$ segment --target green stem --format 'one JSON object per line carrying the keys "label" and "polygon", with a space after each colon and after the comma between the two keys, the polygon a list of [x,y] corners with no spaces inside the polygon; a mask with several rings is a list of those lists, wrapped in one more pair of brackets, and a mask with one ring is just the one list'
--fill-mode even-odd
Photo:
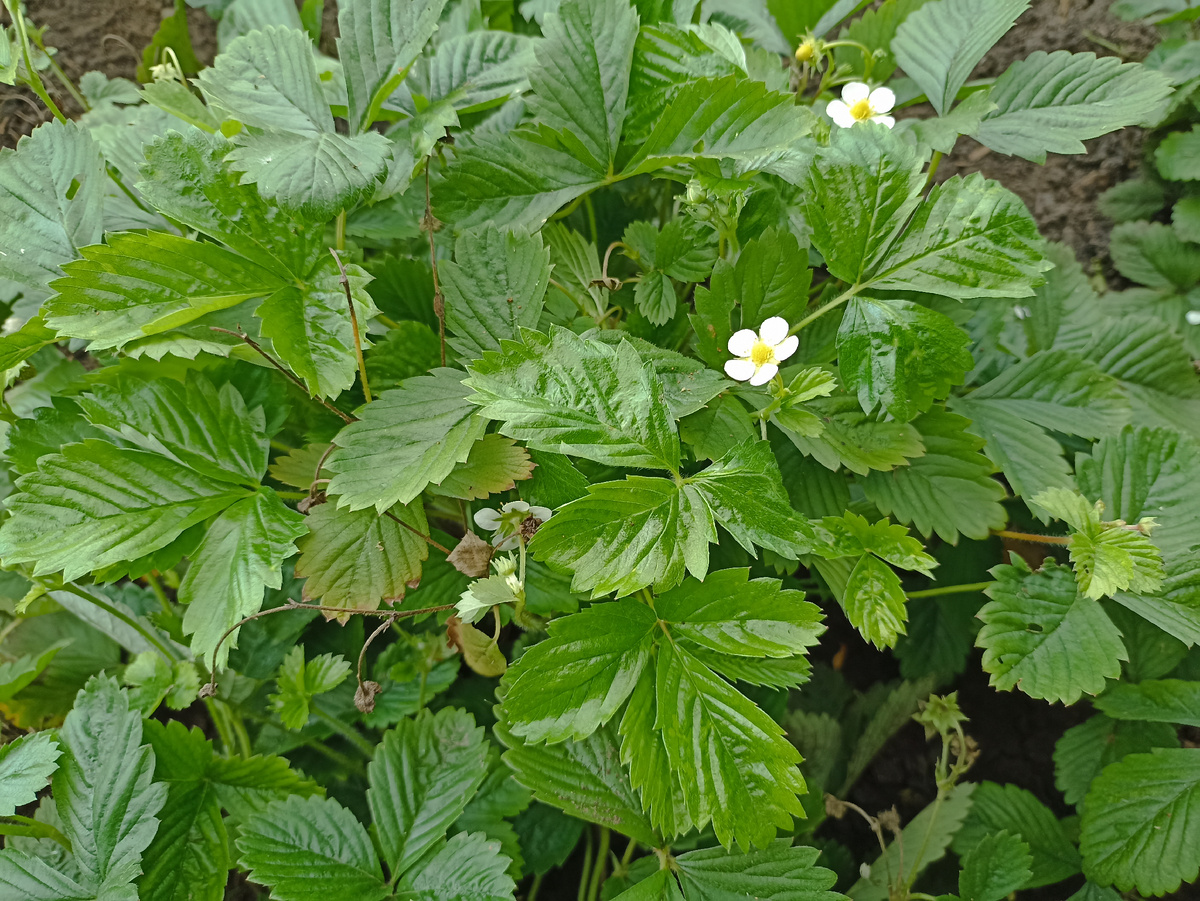
{"label": "green stem", "polygon": [[339,251],[345,250],[346,226],[347,215],[345,210],[341,210],[336,218],[335,223],[335,248]]}
{"label": "green stem", "polygon": [[368,740],[350,726],[342,722],[313,703],[309,708],[316,717],[357,748],[369,760],[374,758],[375,747]]}
{"label": "green stem", "polygon": [[585,853],[576,901],[585,901],[586,892],[590,881],[593,853],[593,843],[591,831],[587,830],[585,833]]}
{"label": "green stem", "polygon": [[24,17],[18,4],[11,4],[7,0],[3,3],[9,12],[18,36],[30,87],[44,103],[58,121],[63,122],[68,120],[46,91],[41,79],[33,65],[29,48],[30,40],[26,30]]}
{"label": "green stem", "polygon": [[632,860],[634,854],[637,848],[637,841],[630,839],[621,859],[621,865],[623,869],[627,869]]}
{"label": "green stem", "polygon": [[1068,545],[1072,542],[1070,536],[1050,536],[1005,530],[995,530],[990,534],[1003,538],[1025,542],[1064,546]]}
{"label": "green stem", "polygon": [[979,592],[994,584],[993,582],[979,582],[975,583],[943,586],[918,591],[906,592],[908,598],[919,598]]}
{"label": "green stem", "polygon": [[165,592],[157,576],[153,572],[149,572],[144,578],[157,599],[164,613],[173,618],[175,613]]}
{"label": "green stem", "polygon": [[920,864],[926,852],[930,838],[933,833],[941,807],[945,797],[945,793],[939,790],[937,797],[934,802],[928,826],[917,854],[909,868],[910,875],[906,878],[901,874],[906,892],[910,889],[920,872]]}
{"label": "green stem", "polygon": [[926,191],[933,183],[937,172],[944,155],[941,151],[935,151],[932,156],[930,162],[925,185]]}
{"label": "green stem", "polygon": [[223,748],[227,753],[248,757],[252,756],[249,738],[244,725],[239,718],[235,719],[233,712],[227,703],[217,698],[205,698],[204,702],[222,743]]}
{"label": "green stem", "polygon": [[857,295],[863,286],[857,284],[852,286],[836,298],[802,319],[789,330],[789,335],[795,334],[831,310],[840,306]]}
{"label": "green stem", "polygon": [[611,830],[607,827],[602,827],[600,831],[599,847],[597,852],[589,890],[586,901],[597,901],[606,867],[611,838]]}
{"label": "green stem", "polygon": [[52,71],[60,83],[81,108],[84,112],[92,109],[86,99],[50,54],[46,50],[44,45],[37,37],[33,39],[39,49],[45,52]]}
{"label": "green stem", "polygon": [[592,243],[598,247],[599,243],[597,221],[593,202],[590,193],[584,196],[584,205],[588,220]]}
{"label": "green stem", "polygon": [[526,896],[526,901],[536,901],[544,876],[544,874],[536,874],[533,880],[529,891]]}
{"label": "green stem", "polygon": [[135,630],[169,663],[182,659],[181,655],[175,652],[166,645],[155,635],[130,615],[105,601],[90,594],[72,583],[65,583],[62,589],[85,600],[98,608],[103,610]]}

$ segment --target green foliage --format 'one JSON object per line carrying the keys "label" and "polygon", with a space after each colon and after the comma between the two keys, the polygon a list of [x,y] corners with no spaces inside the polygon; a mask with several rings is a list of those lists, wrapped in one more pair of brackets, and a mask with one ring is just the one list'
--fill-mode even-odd
{"label": "green foliage", "polygon": [[[60,901],[218,901],[232,878],[278,900],[494,901],[572,890],[581,898],[830,900],[945,896],[987,901],[1085,874],[1081,900],[1170,891],[1196,876],[1195,751],[1174,730],[1198,724],[1200,381],[1195,370],[1200,221],[1192,159],[1200,69],[1181,4],[1158,4],[1170,37],[1141,64],[1048,48],[983,84],[967,79],[1028,4],[1022,0],[635,0],[344,0],[335,44],[321,40],[321,0],[202,0],[218,22],[216,60],[205,68],[191,51],[180,2],[146,50],[143,86],[89,72],[79,85],[91,108],[79,121],[44,124],[0,157],[0,369],[0,708],[16,739],[0,748],[0,895]],[[1034,161],[1143,121],[1154,126],[1140,180],[1105,195],[1120,292],[1043,239],[1018,195],[981,175],[934,177],[960,136]],[[1082,819],[1062,821],[1024,788],[963,781],[977,753],[992,754],[990,713],[954,693],[974,639],[993,687],[1068,705],[1089,694],[1099,712],[1057,741],[1055,781]],[[942,747],[932,774],[938,797],[909,822],[866,810],[887,851],[861,861],[822,826],[914,717]],[[0,80],[45,99],[55,51],[20,13],[0,35]],[[857,80],[908,110],[842,128],[833,90]],[[1052,547],[1043,566],[999,558],[1011,548]],[[869,683],[888,663],[893,647],[904,681]]]}

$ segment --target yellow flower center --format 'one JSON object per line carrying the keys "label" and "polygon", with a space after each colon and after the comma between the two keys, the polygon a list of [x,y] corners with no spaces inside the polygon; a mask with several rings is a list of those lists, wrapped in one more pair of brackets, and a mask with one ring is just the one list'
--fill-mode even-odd
{"label": "yellow flower center", "polygon": [[870,119],[874,113],[873,109],[868,98],[864,98],[852,105],[849,109],[851,116],[858,121],[865,121]]}
{"label": "yellow flower center", "polygon": [[760,339],[756,341],[752,348],[750,355],[750,359],[757,367],[776,362],[775,355],[775,350],[773,346],[768,344]]}

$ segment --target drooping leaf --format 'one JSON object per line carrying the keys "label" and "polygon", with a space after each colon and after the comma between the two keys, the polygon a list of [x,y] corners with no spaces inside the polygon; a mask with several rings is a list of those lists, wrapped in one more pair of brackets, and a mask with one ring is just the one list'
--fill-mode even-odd
{"label": "drooping leaf", "polygon": [[1008,517],[1000,503],[1005,496],[1004,489],[991,475],[995,468],[980,452],[985,442],[966,431],[970,424],[968,420],[947,412],[934,410],[914,420],[926,449],[926,454],[890,472],[871,471],[863,483],[867,495],[883,513],[892,515],[902,523],[912,523],[924,535],[938,534],[943,540],[956,543],[960,534],[973,539],[986,538],[990,529],[1002,528]]}
{"label": "drooping leaf", "polygon": [[296,575],[305,577],[304,599],[327,606],[361,610],[377,609],[382,602],[398,602],[404,597],[406,588],[421,577],[422,561],[428,558],[429,548],[424,539],[411,530],[427,535],[429,527],[421,503],[393,507],[388,512],[411,527],[407,528],[386,514],[380,515],[372,508],[355,511],[325,503],[310,508],[307,519],[308,533],[296,541],[300,554],[295,567]]}
{"label": "drooping leaf", "polygon": [[1176,891],[1182,882],[1192,882],[1200,871],[1200,815],[1200,750],[1192,748],[1157,749],[1147,754],[1133,754],[1108,767],[1092,784],[1085,803],[1081,829],[1081,846],[1085,876],[1100,885],[1112,884],[1122,891],[1134,889],[1143,894],[1162,894]]}
{"label": "drooping leaf", "polygon": [[1029,0],[936,0],[913,13],[899,26],[890,46],[897,62],[925,93],[939,115],[944,115],[975,67],[987,52],[1012,26],[1016,20],[1029,6]]}
{"label": "drooping leaf", "polygon": [[367,796],[387,867],[391,873],[405,873],[445,836],[446,830],[457,819],[487,774],[487,752],[482,729],[476,727],[473,717],[461,710],[446,708],[433,715],[426,710],[413,719],[407,719],[385,734],[367,773],[370,784]]}
{"label": "drooping leaf", "polygon": [[364,901],[383,901],[390,893],[368,833],[350,812],[331,799],[291,797],[274,802],[244,823],[237,841],[240,863],[250,870],[252,880],[271,888],[273,896],[283,901],[320,901],[344,892]]}
{"label": "drooping leaf", "polygon": [[[191,647],[201,657],[213,654],[222,635],[244,617],[259,612],[267,588],[280,588],[282,581],[280,569],[284,560],[296,553],[295,540],[305,533],[302,517],[286,506],[271,489],[263,489],[226,507],[212,524],[200,545],[191,555],[191,564],[179,587],[180,600],[188,605],[183,620],[184,633],[192,635]],[[213,667],[223,666],[229,649],[238,636],[235,630],[220,648]]]}
{"label": "drooping leaf", "polygon": [[1039,50],[1012,64],[996,81],[989,98],[997,107],[985,116],[973,137],[995,151],[1045,163],[1047,153],[1085,153],[1083,141],[1132,125],[1155,122],[1171,89],[1168,78],[1137,63],[1121,63],[1118,57],[1097,57],[1091,53],[1070,53],[1062,49],[1049,53]]}
{"label": "drooping leaf", "polygon": [[474,406],[468,401],[469,389],[463,384],[460,371],[439,368],[428,375],[407,379],[399,388],[385,392],[360,411],[360,420],[344,428],[334,439],[336,447],[326,464],[334,476],[327,489],[330,495],[338,495],[338,504],[355,511],[372,505],[381,513],[396,503],[409,504],[431,483],[441,482],[457,464],[466,460],[475,441],[482,436],[485,423],[474,415]]}
{"label": "drooping leaf", "polygon": [[444,293],[447,328],[456,336],[448,342],[463,356],[476,360],[486,351],[500,350],[502,340],[521,340],[521,328],[536,328],[542,311],[544,296],[550,279],[549,250],[543,246],[540,235],[499,229],[494,226],[462,234],[455,243],[455,261],[442,263],[439,268]]}
{"label": "drooping leaf", "polygon": [[679,446],[673,418],[665,402],[663,384],[630,343],[624,341],[612,346],[581,338],[559,327],[549,336],[526,331],[524,345],[507,345],[502,352],[487,354],[471,367],[468,382],[482,415],[501,422],[500,432],[537,449],[577,456],[612,465],[676,470],[679,465]]}
{"label": "drooping leaf", "polygon": [[984,650],[984,669],[990,673],[990,684],[1002,691],[1017,687],[1032,697],[1073,704],[1083,693],[1098,694],[1105,688],[1105,680],[1120,676],[1120,662],[1128,658],[1119,632],[1096,601],[1079,594],[1071,569],[1048,561],[1035,573],[1015,555],[1012,564],[995,567],[990,571],[997,581],[985,591],[992,599],[978,614],[985,624],[976,641]]}

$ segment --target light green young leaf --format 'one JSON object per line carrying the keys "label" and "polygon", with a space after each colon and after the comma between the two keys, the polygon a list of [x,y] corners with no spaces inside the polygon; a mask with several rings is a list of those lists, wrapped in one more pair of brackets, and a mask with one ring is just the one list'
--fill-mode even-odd
{"label": "light green young leaf", "polygon": [[676,878],[670,870],[661,869],[617,896],[613,901],[685,901]]}
{"label": "light green young leaf", "polygon": [[386,733],[367,772],[370,785],[367,796],[389,873],[407,873],[432,848],[442,839],[487,775],[487,749],[482,729],[477,727],[471,715],[459,709],[445,708],[435,714],[423,710],[416,718],[406,719]]}
{"label": "light green young leaf", "polygon": [[577,456],[611,465],[677,470],[681,456],[672,413],[665,402],[663,385],[652,368],[627,341],[611,345],[581,337],[557,327],[549,336],[526,331],[524,345],[507,344],[501,352],[488,354],[472,365],[466,385],[475,391],[470,401],[479,405],[482,416],[500,421],[500,432],[537,449]]}
{"label": "light green young leaf", "polygon": [[426,535],[429,530],[423,505],[418,502],[406,506],[396,505],[388,512],[410,527],[406,527],[386,514],[380,515],[372,508],[354,511],[328,503],[311,507],[306,520],[308,532],[296,542],[300,555],[295,564],[295,574],[306,579],[303,591],[304,600],[328,606],[359,610],[375,610],[384,602],[397,602],[403,599],[407,587],[421,579],[422,562],[429,557],[428,544],[413,530]]}
{"label": "light green young leaf", "polygon": [[1155,123],[1171,90],[1168,78],[1137,63],[1121,63],[1119,57],[1097,57],[1092,53],[1071,53],[1062,49],[1049,53],[1039,50],[1014,63],[997,79],[989,96],[996,108],[986,115],[973,137],[993,150],[1044,164],[1047,152],[1084,154],[1084,141],[1127,126]]}
{"label": "light green young leaf", "polygon": [[1156,593],[1163,583],[1164,569],[1158,550],[1146,535],[1119,527],[1091,533],[1075,533],[1072,537],[1070,549],[1071,562],[1075,566],[1080,588],[1087,597],[1098,598],[1126,590],[1142,593]]}
{"label": "light green young leaf", "polygon": [[[282,584],[281,563],[296,552],[295,541],[305,533],[304,517],[285,506],[272,489],[261,489],[226,508],[211,525],[199,547],[190,555],[191,563],[179,587],[179,599],[188,605],[183,618],[183,632],[192,636],[191,647],[201,658],[213,654],[222,635],[244,617],[259,612],[266,588],[278,589]],[[236,646],[236,630],[226,639],[213,663],[214,668],[224,666],[230,648]]]}
{"label": "light green young leaf", "polygon": [[984,837],[964,856],[959,877],[959,896],[962,901],[999,901],[1024,886],[1031,876],[1030,866],[1032,859],[1028,845],[1017,836],[1007,831],[1001,831]]}
{"label": "light green young leaf", "polygon": [[241,865],[249,869],[254,882],[271,887],[272,896],[280,901],[326,901],[341,894],[365,901],[381,901],[391,894],[367,831],[350,812],[331,799],[293,797],[274,802],[244,823],[237,841]]}
{"label": "light green young leaf", "polygon": [[[1084,722],[1067,730],[1054,746],[1055,785],[1062,793],[1067,804],[1081,805],[1093,781],[1107,766],[1132,754],[1146,753],[1155,747],[1178,748],[1179,742],[1175,728],[1169,724],[1114,720],[1102,714],[1096,714]],[[1102,695],[1098,702],[1108,695]]]}
{"label": "light green young leaf", "polygon": [[6,563],[33,562],[35,575],[62,570],[65,581],[113,564],[136,559],[168,545],[186,529],[213,516],[250,493],[245,487],[204,476],[159,454],[89,440],[64,446],[61,453],[41,458],[37,471],[17,479],[17,490],[5,503],[12,515],[0,528],[0,555]]}
{"label": "light green young leaf", "polygon": [[840,600],[847,617],[867,641],[881,648],[894,646],[899,636],[905,634],[908,615],[905,595],[897,575],[887,564],[869,553],[860,558],[851,571]]}
{"label": "light green young leaf", "polygon": [[847,307],[838,332],[838,370],[846,389],[856,392],[863,410],[869,413],[880,405],[899,421],[909,421],[949,394],[953,385],[961,384],[973,364],[969,348],[970,338],[944,314],[907,301],[874,299],[860,296],[852,299]]}
{"label": "light green young leaf", "polygon": [[537,800],[563,810],[575,817],[606,826],[648,846],[658,846],[662,840],[643,811],[643,805],[620,762],[620,750],[613,726],[600,728],[584,740],[571,740],[550,745],[525,744],[512,733],[504,719],[495,726],[495,734],[508,749],[503,758],[513,770],[518,781],[533,791]]}
{"label": "light green young leaf", "polygon": [[847,892],[852,901],[888,901],[888,875],[900,873],[900,853],[902,848],[921,847],[926,848],[914,873],[910,858],[906,858],[906,876],[916,876],[931,864],[942,858],[970,810],[976,783],[960,783],[943,799],[939,799],[939,809],[935,811],[932,805],[926,807],[904,827],[902,835],[888,844],[886,851],[869,866],[869,873],[853,884]]}
{"label": "light green young leaf", "polygon": [[354,133],[365,132],[377,117],[384,102],[401,84],[413,63],[436,30],[447,0],[344,0],[338,7],[338,55],[345,72],[350,124]]}
{"label": "light green young leaf", "polygon": [[[0,152],[0,244],[6,251],[0,258],[0,277],[17,283],[30,302],[30,312],[51,293],[47,285],[62,273],[62,265],[78,257],[80,248],[99,242],[103,233],[103,207],[107,178],[101,153],[86,129],[74,122],[47,122],[19,141],[16,150],[6,149]],[[8,35],[2,35],[0,43],[8,47]]]}
{"label": "light green young leaf", "polygon": [[474,414],[474,406],[467,400],[469,389],[463,384],[461,371],[437,368],[429,375],[406,379],[398,389],[387,391],[359,411],[360,419],[334,436],[336,448],[325,465],[334,475],[327,488],[329,495],[338,495],[338,504],[355,511],[372,505],[380,513],[397,503],[409,504],[431,483],[441,482],[457,464],[466,460],[474,443],[483,435],[486,423]]}
{"label": "light green young leaf", "polygon": [[530,478],[535,468],[528,451],[510,439],[495,433],[491,433],[484,436],[473,445],[466,461],[457,465],[453,471],[437,485],[430,486],[430,493],[469,500],[481,499],[491,495],[514,489],[517,481],[522,481]]}
{"label": "light green young leaf", "polygon": [[543,244],[540,234],[506,230],[491,226],[459,235],[455,245],[455,261],[440,263],[439,268],[445,299],[446,325],[454,336],[448,342],[465,358],[477,359],[486,351],[499,351],[503,340],[521,340],[521,328],[537,328],[550,276],[550,252]]}
{"label": "light green young leaf", "polygon": [[824,546],[818,547],[817,553],[826,558],[855,557],[870,553],[900,568],[919,572],[932,577],[932,569],[938,565],[934,558],[927,554],[919,540],[910,536],[903,526],[892,523],[885,518],[871,523],[864,517],[849,510],[841,516],[825,516],[821,522],[822,530],[817,534]]}
{"label": "light green young leaf", "polygon": [[1172,748],[1131,755],[1108,767],[1093,783],[1085,802],[1080,844],[1087,878],[1100,885],[1112,884],[1124,892],[1135,888],[1140,894],[1157,895],[1176,891],[1183,882],[1193,882],[1200,871],[1200,748]]}
{"label": "light green young leaf", "polygon": [[36,800],[38,794],[49,782],[51,777],[58,768],[58,760],[62,753],[58,744],[49,732],[36,732],[21,736],[0,747],[0,816],[6,817],[14,814],[17,808]]}
{"label": "light green young leaf", "polygon": [[23,363],[43,348],[55,342],[57,335],[55,331],[46,327],[41,316],[34,316],[16,331],[0,337],[0,370],[7,371]]}
{"label": "light green young leaf", "polygon": [[151,842],[160,824],[156,816],[167,798],[166,786],[151,782],[155,765],[153,750],[142,742],[142,717],[129,709],[127,696],[111,677],[95,676],[88,683],[64,723],[59,735],[65,752],[53,780],[53,795],[83,883],[98,897],[124,897],[131,890],[127,887],[141,872],[142,853]]}
{"label": "light green young leaf", "polygon": [[626,0],[565,0],[556,13],[546,16],[542,29],[545,40],[536,45],[537,66],[528,72],[533,95],[530,104],[533,116],[556,131],[567,131],[579,144],[575,156],[602,175],[611,171],[625,116],[631,63],[638,31],[638,15]]}
{"label": "light green young leaf", "polygon": [[1002,528],[1008,519],[1000,502],[1006,497],[1003,486],[991,476],[995,466],[979,452],[985,443],[965,430],[971,425],[968,419],[943,411],[933,410],[914,421],[926,449],[926,454],[890,472],[871,472],[862,483],[866,494],[884,514],[893,515],[901,523],[912,523],[925,537],[935,533],[945,541],[956,544],[960,534],[972,539],[986,539],[990,529]]}
{"label": "light green young leaf", "polygon": [[304,647],[298,644],[288,653],[280,667],[276,683],[278,692],[269,696],[272,708],[278,712],[280,719],[286,728],[296,730],[303,728],[308,722],[310,715],[310,704],[314,696],[328,692],[337,687],[350,674],[350,664],[343,657],[324,654],[306,661]]}
{"label": "light green young leaf", "polygon": [[120,348],[143,337],[158,335],[189,324],[205,314],[228,309],[276,290],[282,285],[279,276],[218,245],[194,241],[165,232],[129,232],[111,236],[108,244],[90,246],[81,252],[83,258],[63,266],[65,276],[52,284],[57,293],[46,302],[43,313],[47,326],[64,336],[87,339],[92,349]]}
{"label": "light green young leaf", "polygon": [[971,811],[954,841],[953,849],[961,855],[966,855],[983,840],[1002,831],[1018,836],[1027,846],[1032,858],[1030,864],[1031,874],[1022,887],[1030,888],[1059,882],[1079,872],[1080,856],[1063,827],[1049,809],[1030,792],[1017,786],[983,782],[977,786]]}
{"label": "light green young leaf", "polygon": [[944,115],[976,66],[988,51],[1012,26],[1016,20],[1029,6],[1029,0],[937,0],[912,13],[898,28],[890,46],[897,62],[925,93],[940,116]]}
{"label": "light green young leaf", "polygon": [[[1125,429],[1120,435],[1098,442],[1090,457],[1080,456],[1076,463],[1078,485],[1087,497],[1096,497],[1104,502],[1107,516],[1135,523],[1145,514],[1153,515],[1158,523],[1153,539],[1161,554],[1166,571],[1162,591],[1152,595],[1119,592],[1115,600],[1191,646],[1200,641],[1200,617],[1195,610],[1200,597],[1200,558],[1195,554],[1196,535],[1200,533],[1200,491],[1191,475],[1200,463],[1200,451],[1195,442],[1169,430]],[[1125,486],[1135,484],[1145,487],[1131,494]]]}
{"label": "light green young leaf", "polygon": [[691,851],[676,857],[679,876],[686,898],[749,897],[779,901],[835,901],[843,896],[831,890],[837,877],[832,871],[815,865],[820,853],[816,848],[800,846],[792,847],[789,840],[784,839],[747,853],[731,853],[719,848]]}
{"label": "light green young leaf", "polygon": [[1119,678],[1121,661],[1128,659],[1120,634],[1096,601],[1079,594],[1071,569],[1048,561],[1035,573],[1015,554],[1012,565],[997,566],[990,571],[997,581],[985,591],[992,600],[978,613],[984,624],[975,643],[984,650],[983,667],[990,675],[990,684],[1001,691],[1018,687],[1033,698],[1073,703],[1084,693],[1096,695],[1105,689],[1105,680]]}
{"label": "light green young leaf", "polygon": [[1200,682],[1190,682],[1178,679],[1146,680],[1137,684],[1116,684],[1096,700],[1095,707],[1112,719],[1168,723],[1193,726],[1200,726]]}

